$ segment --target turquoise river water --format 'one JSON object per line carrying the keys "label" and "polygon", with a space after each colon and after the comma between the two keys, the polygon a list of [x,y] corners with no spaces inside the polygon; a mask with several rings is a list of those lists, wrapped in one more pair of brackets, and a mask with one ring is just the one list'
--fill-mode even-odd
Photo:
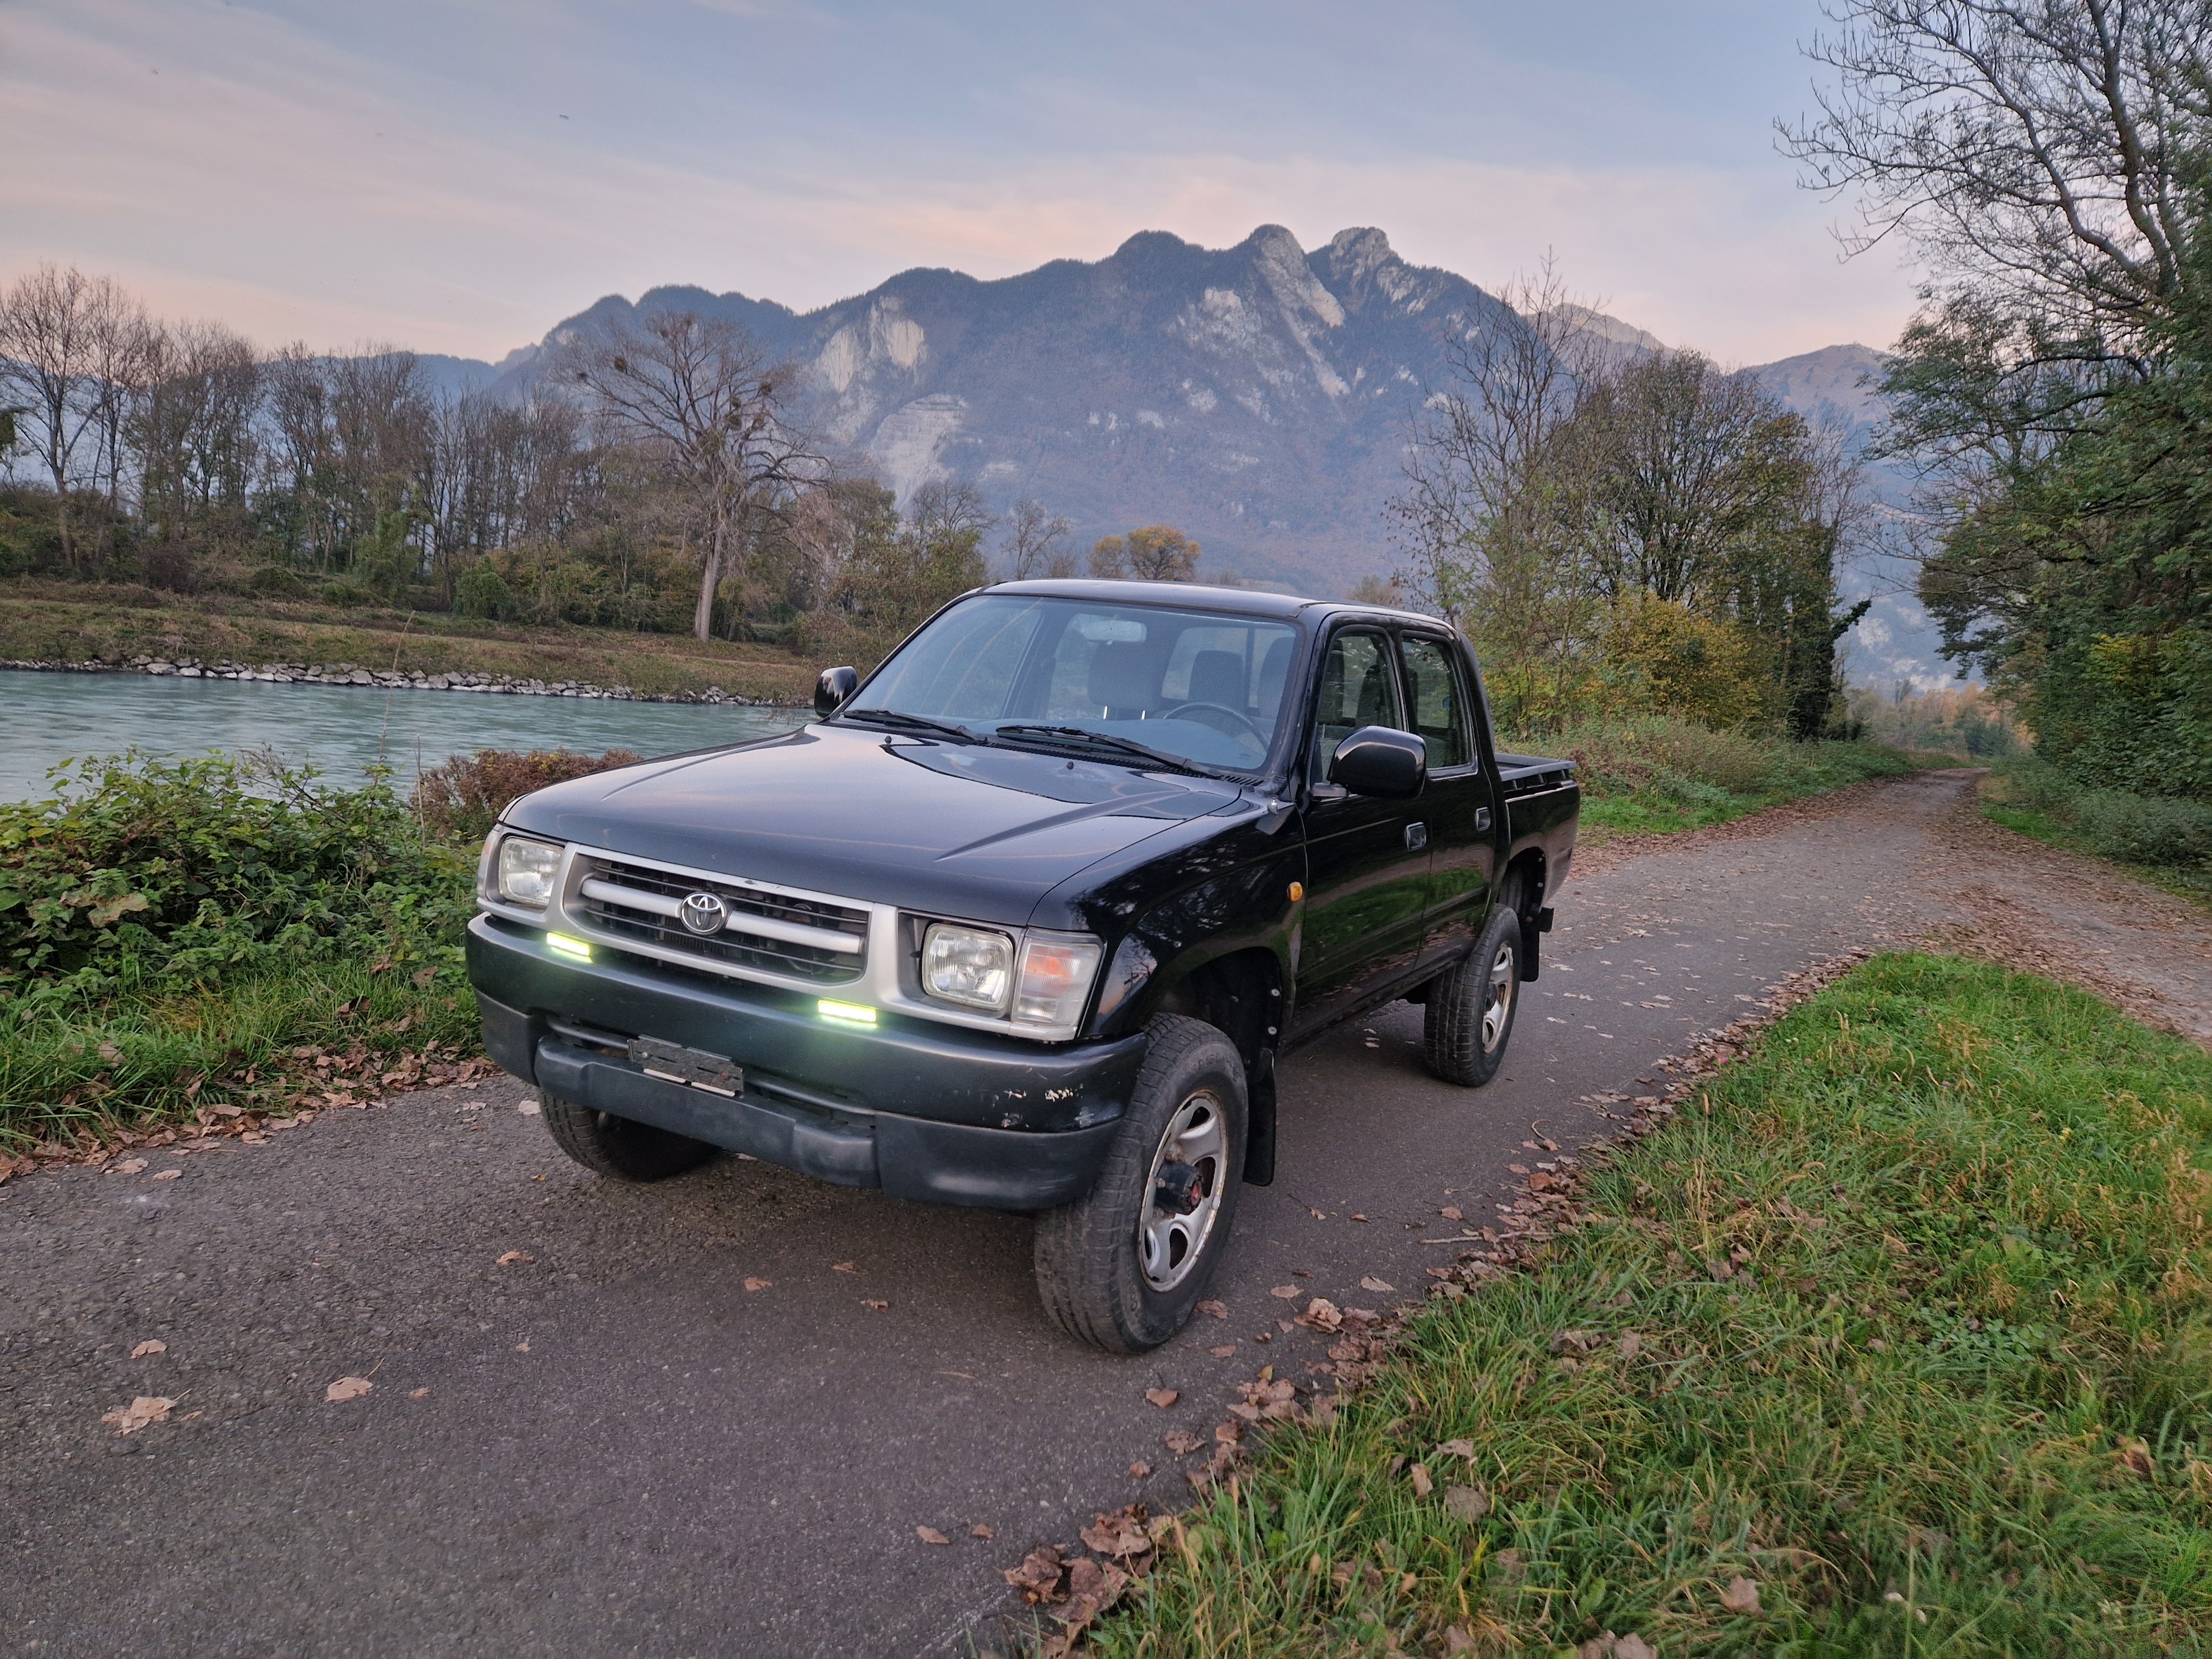
{"label": "turquoise river water", "polygon": [[0,670],[0,799],[38,799],[52,793],[47,773],[60,762],[133,748],[166,758],[266,748],[292,763],[312,763],[332,782],[356,784],[380,758],[393,769],[393,782],[404,790],[417,770],[476,749],[567,748],[597,752],[619,746],[648,756],[684,751],[786,731],[811,718],[809,711],[507,695],[186,679],[125,673],[82,674]]}

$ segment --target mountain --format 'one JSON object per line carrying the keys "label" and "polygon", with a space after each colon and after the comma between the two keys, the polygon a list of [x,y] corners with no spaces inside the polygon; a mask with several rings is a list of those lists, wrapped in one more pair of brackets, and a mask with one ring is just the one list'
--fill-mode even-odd
{"label": "mountain", "polygon": [[[942,269],[909,269],[861,295],[803,313],[770,301],[682,286],[604,298],[496,366],[441,360],[438,381],[520,396],[569,331],[628,317],[687,311],[738,322],[769,352],[807,368],[805,416],[832,447],[869,466],[902,497],[937,476],[974,481],[995,508],[1031,495],[1073,521],[1074,548],[1148,522],[1176,524],[1204,547],[1203,569],[1330,595],[1396,563],[1385,507],[1400,487],[1407,430],[1433,390],[1448,383],[1445,341],[1496,319],[1502,302],[1457,274],[1405,262],[1378,228],[1347,228],[1309,253],[1285,228],[1267,225],[1231,249],[1206,249],[1164,232],[1141,232],[1098,262],[1061,260],[993,282]],[[1881,354],[1848,344],[1746,370],[1809,418],[1838,420],[1863,441],[1878,410],[1865,377],[1880,374]],[[1923,677],[1939,673],[1925,620],[1885,571],[1851,581],[1881,590],[1863,671],[1894,678],[1894,662],[1910,658]],[[1577,307],[1573,325],[1628,352],[1664,350],[1658,337],[1620,319]]]}

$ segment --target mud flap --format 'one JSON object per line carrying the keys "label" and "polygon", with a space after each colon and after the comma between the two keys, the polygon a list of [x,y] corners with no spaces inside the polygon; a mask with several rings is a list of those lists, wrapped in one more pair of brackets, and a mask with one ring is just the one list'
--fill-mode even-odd
{"label": "mud flap", "polygon": [[1274,1177],[1277,1115],[1275,1055],[1272,1048],[1261,1052],[1248,1079],[1247,1149],[1242,1178],[1244,1184],[1257,1187],[1271,1186]]}

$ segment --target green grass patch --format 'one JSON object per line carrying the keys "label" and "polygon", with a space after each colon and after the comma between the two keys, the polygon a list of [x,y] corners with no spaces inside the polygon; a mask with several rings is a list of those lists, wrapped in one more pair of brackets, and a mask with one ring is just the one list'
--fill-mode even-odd
{"label": "green grass patch", "polygon": [[1421,1315],[1396,1356],[1325,1425],[1286,1426],[1268,1438],[1244,1480],[1187,1514],[1182,1542],[1100,1628],[1101,1655],[1386,1655],[1453,1652],[1569,1653],[1613,1632],[1667,1656],[2075,1656],[2206,1652],[2212,1644],[2212,1057],[2139,1026],[2075,990],[1964,960],[1900,955],[1872,962],[1793,1012],[1656,1134],[1600,1162],[1584,1195],[1589,1216],[1523,1271]]}
{"label": "green grass patch", "polygon": [[1573,728],[1554,737],[1502,744],[1576,759],[1584,791],[1582,830],[1596,842],[1612,835],[1674,833],[1737,819],[1775,805],[1874,778],[1902,775],[1919,766],[1960,764],[1950,757],[1909,752],[1869,742],[1794,743],[1782,738],[1711,730],[1667,717],[1649,718]]}

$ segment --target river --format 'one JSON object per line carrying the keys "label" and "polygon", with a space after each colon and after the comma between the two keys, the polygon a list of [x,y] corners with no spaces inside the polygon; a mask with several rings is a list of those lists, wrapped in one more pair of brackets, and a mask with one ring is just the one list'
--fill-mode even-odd
{"label": "river", "polygon": [[356,784],[380,758],[393,768],[395,785],[409,787],[417,769],[477,749],[567,748],[592,752],[621,746],[650,757],[747,739],[792,728],[812,717],[806,710],[556,697],[187,679],[126,673],[85,674],[0,670],[0,799],[40,799],[52,793],[46,774],[61,761],[135,748],[165,759],[267,748],[292,763],[312,763],[332,782]]}

